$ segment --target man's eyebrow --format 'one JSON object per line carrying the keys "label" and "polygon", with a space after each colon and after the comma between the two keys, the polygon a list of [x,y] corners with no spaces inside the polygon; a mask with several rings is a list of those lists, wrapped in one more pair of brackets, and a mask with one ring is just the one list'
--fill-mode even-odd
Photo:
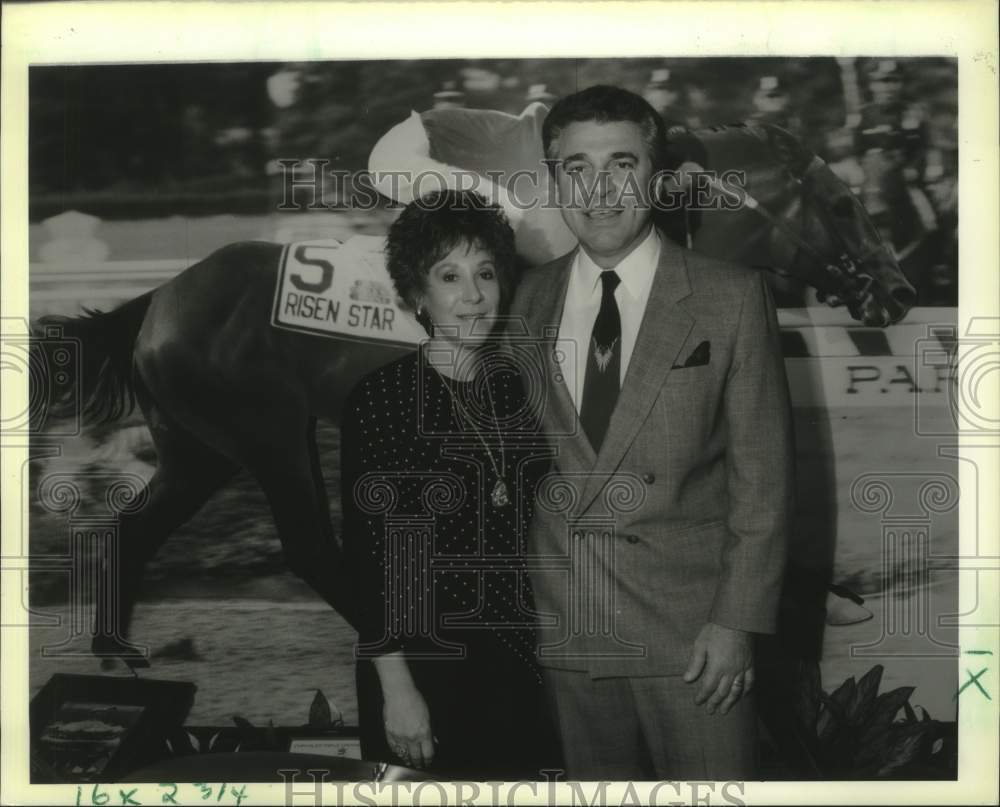
{"label": "man's eyebrow", "polygon": [[[607,161],[611,162],[624,159],[630,159],[635,162],[639,162],[639,157],[635,152],[627,151],[618,151],[611,154]],[[582,152],[578,152],[567,156],[558,161],[564,164],[575,161],[589,162],[589,158],[587,154]]]}

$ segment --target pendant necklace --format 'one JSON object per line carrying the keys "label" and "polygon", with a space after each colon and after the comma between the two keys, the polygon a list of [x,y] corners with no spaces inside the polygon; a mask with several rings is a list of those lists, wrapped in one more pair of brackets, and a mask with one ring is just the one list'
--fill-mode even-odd
{"label": "pendant necklace", "polygon": [[472,418],[464,413],[461,405],[456,398],[449,382],[441,378],[448,393],[457,417],[460,421],[468,422],[486,451],[487,456],[497,478],[490,495],[491,502],[497,509],[509,506],[511,501],[507,485],[504,480],[505,474],[505,461],[502,434],[497,420],[493,398],[489,383],[487,378],[486,385],[487,393],[490,399],[491,417],[496,428],[500,452],[500,464],[499,468],[494,458],[493,454],[487,442]]}

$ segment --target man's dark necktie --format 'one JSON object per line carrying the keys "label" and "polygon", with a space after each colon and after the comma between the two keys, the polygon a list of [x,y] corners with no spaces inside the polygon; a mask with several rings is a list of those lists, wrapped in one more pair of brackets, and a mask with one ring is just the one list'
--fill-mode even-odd
{"label": "man's dark necktie", "polygon": [[619,392],[621,359],[621,320],[614,293],[621,280],[615,271],[605,271],[601,273],[602,291],[601,306],[595,321],[589,346],[580,417],[583,428],[595,452],[600,451]]}

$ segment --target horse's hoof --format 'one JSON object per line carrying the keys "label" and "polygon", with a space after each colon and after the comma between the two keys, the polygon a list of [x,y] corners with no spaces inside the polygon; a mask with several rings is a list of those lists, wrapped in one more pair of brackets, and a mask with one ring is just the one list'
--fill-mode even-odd
{"label": "horse's hoof", "polygon": [[105,670],[113,669],[117,666],[116,662],[124,662],[131,670],[149,668],[150,664],[146,656],[146,651],[129,643],[108,637],[95,637],[91,644],[91,653],[101,659],[101,667]]}
{"label": "horse's hoof", "polygon": [[873,618],[873,614],[869,609],[850,599],[840,596],[833,592],[828,592],[826,599],[826,614],[825,621],[828,626],[844,626],[864,622]]}
{"label": "horse's hoof", "polygon": [[124,662],[122,658],[118,656],[105,656],[100,658],[100,669],[102,674],[115,676],[130,677],[135,675],[134,670]]}

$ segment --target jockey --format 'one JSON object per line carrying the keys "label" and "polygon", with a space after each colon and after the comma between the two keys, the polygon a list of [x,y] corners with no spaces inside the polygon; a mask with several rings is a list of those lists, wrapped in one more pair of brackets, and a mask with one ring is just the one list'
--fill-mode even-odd
{"label": "jockey", "polygon": [[543,103],[533,102],[518,116],[497,111],[436,108],[422,113],[412,112],[410,117],[390,129],[376,144],[369,157],[369,167],[375,187],[383,194],[402,204],[441,188],[474,190],[502,206],[515,232],[518,255],[530,265],[540,265],[570,251],[577,243],[554,203],[555,190],[541,150],[541,125],[549,110]]}
{"label": "jockey", "polygon": [[790,96],[783,82],[775,75],[768,75],[760,78],[759,86],[753,97],[754,112],[750,115],[750,120],[756,123],[776,125],[794,134],[798,134],[801,128],[801,122],[793,110]]}

